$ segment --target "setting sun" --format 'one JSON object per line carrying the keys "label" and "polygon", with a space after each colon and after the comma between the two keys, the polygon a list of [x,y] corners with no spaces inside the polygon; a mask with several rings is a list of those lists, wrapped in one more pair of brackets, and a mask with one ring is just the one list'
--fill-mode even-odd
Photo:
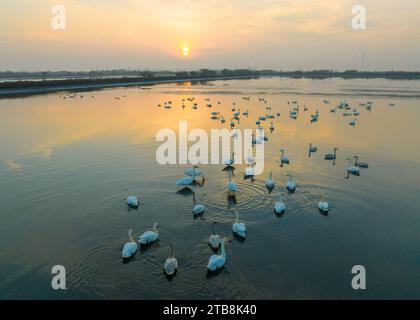
{"label": "setting sun", "polygon": [[183,47],[182,51],[182,55],[186,57],[189,56],[190,52],[190,48],[186,46],[184,47]]}

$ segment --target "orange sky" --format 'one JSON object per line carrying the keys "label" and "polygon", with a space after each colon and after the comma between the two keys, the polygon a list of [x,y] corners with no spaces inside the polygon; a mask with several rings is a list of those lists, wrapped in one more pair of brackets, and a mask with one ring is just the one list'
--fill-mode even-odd
{"label": "orange sky", "polygon": [[[336,69],[361,68],[361,51],[365,52],[365,64],[367,69],[420,69],[420,11],[417,0],[369,0],[363,1],[343,0],[338,1],[322,0],[144,0],[62,0],[58,2],[47,0],[5,0],[0,2],[0,70],[29,70],[52,69],[87,70],[99,68],[150,68],[191,69],[203,67],[221,68],[247,67],[285,69],[295,69],[332,68]],[[351,28],[352,6],[360,2],[365,5],[367,12],[367,31],[356,31]],[[51,8],[58,3],[66,7],[67,29],[62,31],[51,30]],[[188,57],[183,55],[184,46],[190,49]]]}

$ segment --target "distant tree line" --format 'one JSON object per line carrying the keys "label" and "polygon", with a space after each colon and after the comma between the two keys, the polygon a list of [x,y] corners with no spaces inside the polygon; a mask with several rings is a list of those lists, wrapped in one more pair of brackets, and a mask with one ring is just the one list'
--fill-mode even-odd
{"label": "distant tree line", "polygon": [[297,78],[308,78],[319,79],[337,77],[348,79],[355,78],[380,78],[406,80],[420,79],[420,72],[396,71],[368,71],[350,70],[344,71],[322,70],[304,71],[300,70],[292,71],[259,70],[243,69],[225,69],[221,70],[203,69],[195,71],[181,71],[177,72],[167,71],[141,71],[120,69],[116,70],[101,70],[85,72],[56,71],[34,72],[16,72],[8,71],[0,72],[0,89],[36,88],[40,88],[56,86],[101,85],[117,85],[141,83],[159,81],[180,81],[184,80],[197,81],[216,79],[235,78],[242,78],[268,76],[275,76]]}
{"label": "distant tree line", "polygon": [[228,77],[247,76],[273,76],[296,77],[319,78],[339,77],[344,78],[378,78],[401,79],[420,79],[420,72],[414,71],[371,71],[349,70],[344,71],[322,70],[302,71],[304,70],[288,71],[262,70],[242,69],[224,69],[220,70],[204,69],[193,71],[147,71],[120,69],[113,69],[111,70],[75,71],[46,71],[34,72],[24,71],[20,72],[10,71],[0,71],[0,79],[9,79],[13,80],[28,79],[35,79],[42,80],[46,79],[97,78],[117,77],[124,78],[133,78],[153,79],[169,77],[178,78]]}

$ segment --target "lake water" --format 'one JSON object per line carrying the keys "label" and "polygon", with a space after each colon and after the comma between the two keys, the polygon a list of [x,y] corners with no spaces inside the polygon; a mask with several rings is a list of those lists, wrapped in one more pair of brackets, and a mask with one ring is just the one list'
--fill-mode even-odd
{"label": "lake water", "polygon": [[[322,80],[265,78],[261,79],[159,85],[146,88],[127,88],[79,93],[76,98],[62,99],[62,93],[0,100],[0,299],[22,298],[29,299],[331,299],[420,298],[420,81],[326,79]],[[234,180],[238,185],[237,204],[228,203],[226,193],[227,175],[222,165],[199,165],[206,177],[204,187],[193,187],[199,201],[207,206],[207,212],[200,218],[192,217],[192,196],[179,194],[175,181],[184,176],[185,165],[159,165],[156,161],[156,133],[163,128],[178,130],[179,120],[187,120],[189,129],[202,128],[206,130],[228,128],[233,101],[241,111],[249,110],[249,118],[242,116],[239,128],[255,128],[256,117],[267,113],[282,114],[273,120],[275,128],[265,145],[265,172],[253,181],[243,179],[245,165],[236,165]],[[160,224],[160,241],[139,252],[127,264],[121,260],[121,247],[127,240],[127,230],[133,228],[135,236],[151,228],[154,221]],[[207,244],[212,222],[217,222],[216,229],[220,235],[228,237],[226,267],[210,278],[205,268],[213,252]],[[175,254],[179,262],[179,272],[170,282],[161,271],[172,240],[175,244]],[[56,291],[51,288],[51,267],[63,264],[67,274],[67,291]],[[231,210],[238,210],[248,229],[248,238],[242,242],[232,237],[231,227],[235,217]],[[351,289],[352,269],[357,264],[366,268],[367,290],[359,291]],[[355,118],[342,116],[342,109],[333,114],[329,110],[344,99],[360,111],[355,128],[348,123]],[[356,155],[370,167],[361,171],[361,175],[345,179],[348,158]],[[140,198],[141,205],[138,210],[128,210],[125,204],[126,190]],[[280,218],[272,212],[278,195],[282,195],[288,211]],[[287,173],[292,173],[297,184],[296,193],[288,194],[285,187]],[[265,180],[270,169],[277,184],[271,195],[265,188]],[[328,215],[321,215],[316,206],[321,199],[327,200],[332,208]],[[291,159],[290,165],[279,166],[280,148],[284,148]],[[300,111],[296,121],[288,116],[294,100],[299,101]],[[322,158],[335,147],[339,148],[335,165]],[[220,111],[228,121],[224,124],[210,119],[211,111]],[[181,100],[194,96],[199,106],[195,111],[188,102],[183,110]],[[308,158],[308,142],[317,146],[319,151]],[[267,111],[257,97],[265,97],[272,109]],[[156,106],[169,100],[173,101],[172,110]],[[319,122],[310,123],[310,115],[320,111]],[[358,104],[373,101],[371,112]],[[206,107],[206,98],[211,99],[212,108]],[[323,104],[324,99],[332,101],[330,105]]]}

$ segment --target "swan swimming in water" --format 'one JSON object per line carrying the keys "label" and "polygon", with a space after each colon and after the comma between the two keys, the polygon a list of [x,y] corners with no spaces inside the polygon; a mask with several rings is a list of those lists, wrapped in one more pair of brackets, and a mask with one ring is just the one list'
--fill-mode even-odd
{"label": "swan swimming in water", "polygon": [[296,190],[296,185],[294,181],[293,180],[292,174],[291,175],[290,173],[286,175],[290,178],[289,179],[286,184],[286,187],[288,191],[293,192]]}
{"label": "swan swimming in water", "polygon": [[236,183],[232,181],[232,173],[229,169],[229,181],[227,185],[228,191],[228,196],[235,196],[235,193],[237,190],[238,189]]}
{"label": "swan swimming in water", "polygon": [[368,163],[364,162],[359,162],[358,159],[359,159],[358,156],[354,156],[355,160],[355,166],[362,168],[367,168],[369,167]]}
{"label": "swan swimming in water", "polygon": [[[194,166],[192,171],[192,175],[190,177],[189,175],[185,177],[178,180],[175,184],[180,186],[184,186],[184,188],[186,188],[193,185],[195,181],[195,175],[196,177],[195,169],[199,168],[197,167],[199,166]],[[203,178],[204,180],[204,177]]]}
{"label": "swan swimming in water", "polygon": [[326,213],[328,213],[330,209],[328,202],[324,201],[322,201],[318,203],[318,209],[323,212]]}
{"label": "swan swimming in water", "polygon": [[129,196],[128,198],[127,196],[126,202],[128,207],[134,209],[138,209],[139,207],[139,201],[137,197],[133,196]]}
{"label": "swan swimming in water", "polygon": [[282,198],[280,195],[279,198],[277,202],[275,204],[274,208],[274,212],[277,214],[283,214],[285,212],[286,208],[286,206],[282,200]]}
{"label": "swan swimming in water", "polygon": [[290,162],[290,161],[289,157],[285,156],[284,155],[285,151],[286,150],[282,149],[280,150],[281,154],[280,160],[282,164],[289,164]]}
{"label": "swan swimming in water", "polygon": [[128,189],[126,187],[125,190],[126,191],[128,196],[127,195],[126,202],[127,206],[131,209],[138,209],[140,204],[139,201],[139,199],[135,196],[130,196],[130,193]]}
{"label": "swan swimming in water", "polygon": [[154,223],[153,228],[153,230],[144,232],[141,236],[139,236],[138,242],[142,245],[147,245],[157,240],[159,236],[158,227],[159,229],[158,223]]}
{"label": "swan swimming in water", "polygon": [[310,143],[309,146],[309,154],[314,153],[318,151],[318,147],[312,146],[312,143]]}
{"label": "swan swimming in water", "polygon": [[192,177],[192,176],[196,177],[198,176],[202,176],[204,178],[203,172],[200,170],[198,166],[194,166],[194,167],[186,169],[184,173],[187,175]]}
{"label": "swan swimming in water", "polygon": [[131,228],[128,232],[129,242],[127,242],[124,246],[122,250],[122,258],[125,259],[131,258],[136,252],[138,249],[138,245],[136,241],[134,239],[132,235],[132,231]]}
{"label": "swan swimming in water", "polygon": [[273,179],[272,178],[272,171],[270,171],[269,174],[268,179],[266,181],[266,185],[267,189],[271,190],[275,187],[275,183]]}
{"label": "swan swimming in water", "polygon": [[252,145],[261,144],[263,143],[263,141],[260,137],[256,138],[254,134],[252,134]]}
{"label": "swan swimming in water", "polygon": [[195,192],[193,192],[193,207],[192,211],[194,215],[199,215],[204,213],[206,209],[206,207],[204,205],[196,203],[196,199]]}
{"label": "swan swimming in water", "polygon": [[314,122],[318,121],[320,113],[319,114],[319,109],[318,111],[317,109],[315,114],[312,114],[310,115],[313,122]]}
{"label": "swan swimming in water", "polygon": [[324,158],[326,160],[336,160],[336,151],[340,149],[336,148],[334,148],[334,149],[333,153],[326,154]]}
{"label": "swan swimming in water", "polygon": [[234,234],[244,239],[246,238],[247,234],[247,230],[246,225],[239,220],[239,212],[237,211],[235,212],[236,218],[236,219],[232,226],[232,230]]}
{"label": "swan swimming in water", "polygon": [[233,129],[231,133],[231,135],[233,138],[237,138],[239,135],[239,130],[237,129]]}
{"label": "swan swimming in water", "polygon": [[212,255],[209,259],[208,266],[207,264],[207,268],[211,273],[220,269],[225,265],[226,261],[226,260],[225,239],[222,239],[221,242],[220,248],[221,250],[220,255]]}
{"label": "swan swimming in water", "polygon": [[213,222],[212,225],[212,234],[209,238],[208,244],[215,250],[217,250],[220,248],[222,241],[221,237],[215,232],[215,227],[214,229],[215,222]]}
{"label": "swan swimming in water", "polygon": [[255,163],[255,157],[252,156],[252,150],[250,149],[248,149],[248,155],[246,160],[247,164],[251,165]]}
{"label": "swan swimming in water", "polygon": [[351,159],[349,158],[347,158],[349,166],[348,165],[347,172],[354,175],[359,175],[360,173],[360,168],[356,166],[352,166],[351,163]]}
{"label": "swan swimming in water", "polygon": [[223,163],[226,165],[230,167],[231,165],[232,167],[235,162],[235,153],[233,152],[230,159],[227,160]]}
{"label": "swan swimming in water", "polygon": [[245,169],[245,171],[244,178],[247,179],[251,179],[251,180],[253,179],[255,174],[255,169],[254,171],[253,165],[249,166]]}
{"label": "swan swimming in water", "polygon": [[170,255],[166,260],[164,264],[164,270],[166,274],[170,276],[174,275],[177,271],[178,267],[178,262],[174,255],[173,243],[171,241],[170,246]]}

